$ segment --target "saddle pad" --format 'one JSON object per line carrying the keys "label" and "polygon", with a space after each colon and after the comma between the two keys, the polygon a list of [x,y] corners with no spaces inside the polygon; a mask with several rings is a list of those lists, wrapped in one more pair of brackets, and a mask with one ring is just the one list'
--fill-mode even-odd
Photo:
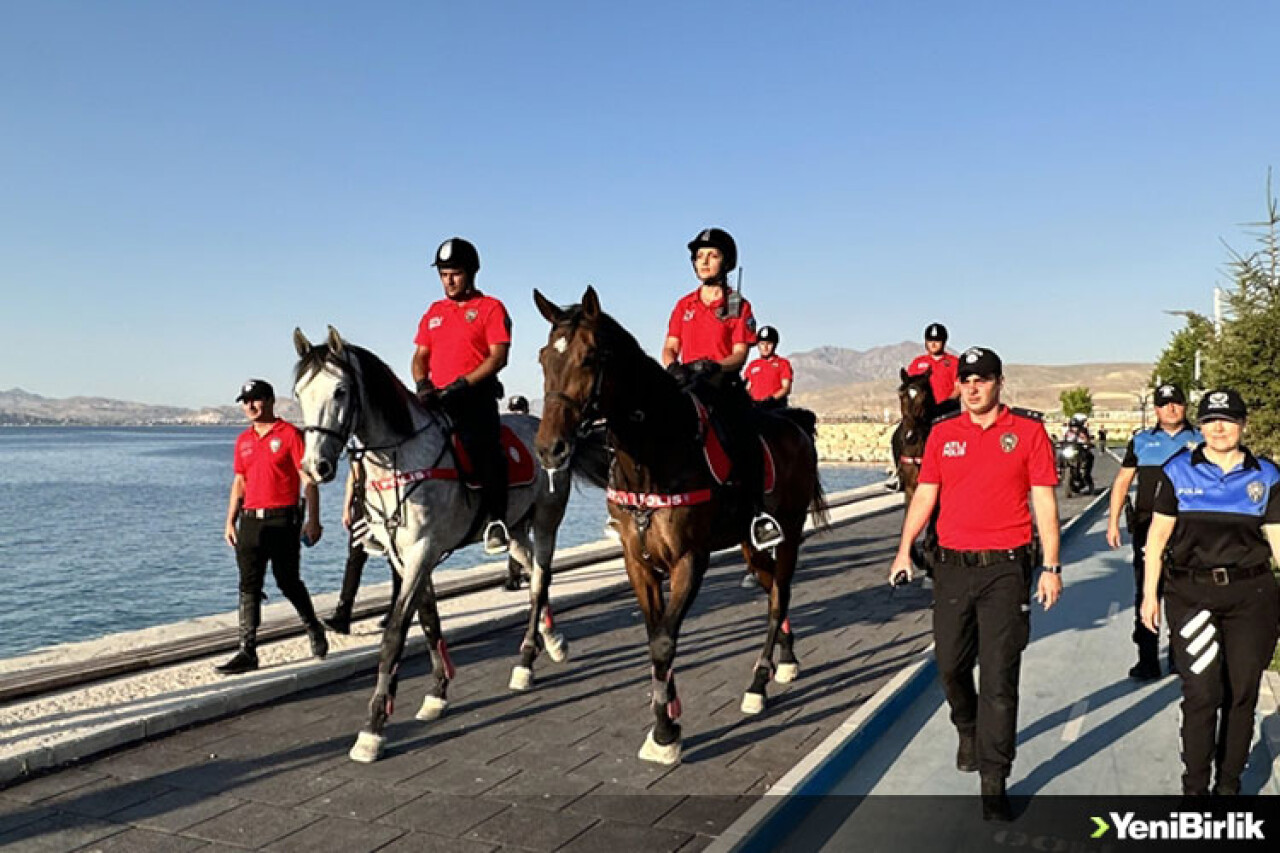
{"label": "saddle pad", "polygon": [[[528,486],[536,480],[537,468],[531,451],[507,425],[502,424],[500,434],[503,455],[507,463],[507,481],[509,487]],[[473,467],[459,436],[455,433],[453,437],[454,451],[467,486],[473,489],[481,487],[476,481]]]}
{"label": "saddle pad", "polygon": [[691,397],[698,415],[703,442],[703,452],[709,469],[713,477],[718,484],[724,484],[730,475],[732,466],[730,458],[723,446],[716,431],[711,422],[707,409],[696,397]]}

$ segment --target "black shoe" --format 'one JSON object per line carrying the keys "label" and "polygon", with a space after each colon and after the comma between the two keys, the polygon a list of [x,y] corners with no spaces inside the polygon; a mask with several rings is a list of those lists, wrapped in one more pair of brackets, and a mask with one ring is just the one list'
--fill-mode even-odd
{"label": "black shoe", "polygon": [[260,666],[256,653],[241,648],[231,659],[215,667],[216,671],[224,675],[240,674],[256,670]]}
{"label": "black shoe", "polygon": [[1010,802],[1006,792],[1005,778],[996,776],[981,776],[981,785],[982,815],[984,821],[991,821],[1008,822],[1012,820],[1012,811]]}
{"label": "black shoe", "polygon": [[317,659],[323,660],[327,655],[329,648],[328,641],[323,627],[319,623],[307,628],[312,655]]}
{"label": "black shoe", "polygon": [[976,736],[972,733],[959,733],[959,743],[956,756],[956,769],[962,772],[976,772],[979,768],[976,752]]}
{"label": "black shoe", "polygon": [[758,550],[764,550],[775,547],[784,541],[784,537],[778,522],[770,514],[762,512],[752,520],[750,532],[752,544]]}
{"label": "black shoe", "polygon": [[350,635],[350,623],[351,609],[340,604],[335,609],[331,616],[322,620],[325,626],[330,630],[338,634],[346,635]]}
{"label": "black shoe", "polygon": [[1146,660],[1140,660],[1137,664],[1130,669],[1128,673],[1129,677],[1141,682],[1145,682],[1159,679],[1162,675],[1161,669],[1158,661]]}
{"label": "black shoe", "polygon": [[490,522],[486,528],[484,536],[484,549],[486,554],[493,555],[505,553],[509,550],[509,543],[508,532],[505,525],[502,521],[495,520]]}

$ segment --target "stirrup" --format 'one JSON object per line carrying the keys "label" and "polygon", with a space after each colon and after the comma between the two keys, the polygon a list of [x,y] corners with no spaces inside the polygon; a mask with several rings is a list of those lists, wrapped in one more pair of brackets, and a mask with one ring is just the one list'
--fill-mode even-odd
{"label": "stirrup", "polygon": [[784,541],[784,535],[776,519],[766,512],[761,512],[754,517],[750,526],[751,543],[758,551],[776,547]]}
{"label": "stirrup", "polygon": [[486,554],[493,555],[509,552],[509,537],[507,529],[503,521],[499,520],[492,520],[486,527],[484,535],[484,549]]}

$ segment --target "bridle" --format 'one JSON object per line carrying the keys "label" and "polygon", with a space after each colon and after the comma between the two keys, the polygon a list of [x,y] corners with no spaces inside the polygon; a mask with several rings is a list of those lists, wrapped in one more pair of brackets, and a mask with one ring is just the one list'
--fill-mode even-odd
{"label": "bridle", "polygon": [[[314,433],[337,440],[340,445],[345,445],[354,434],[360,412],[360,394],[351,393],[350,398],[351,404],[346,413],[340,426],[337,430],[323,426],[306,424],[302,428],[303,434]],[[350,375],[352,368],[350,363],[343,359],[335,357],[334,361],[346,375]]]}
{"label": "bridle", "polygon": [[597,350],[598,366],[595,370],[591,388],[585,400],[579,401],[560,391],[548,391],[545,396],[545,400],[558,402],[578,414],[578,424],[574,434],[580,438],[588,434],[597,420],[601,417],[600,406],[604,376],[604,364],[607,360],[607,353]]}

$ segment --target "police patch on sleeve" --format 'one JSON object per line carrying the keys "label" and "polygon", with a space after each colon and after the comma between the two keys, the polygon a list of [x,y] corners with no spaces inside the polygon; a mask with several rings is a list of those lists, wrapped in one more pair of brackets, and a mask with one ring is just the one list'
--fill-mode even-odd
{"label": "police patch on sleeve", "polygon": [[747,318],[746,325],[750,332],[755,333],[757,325],[754,315]]}

